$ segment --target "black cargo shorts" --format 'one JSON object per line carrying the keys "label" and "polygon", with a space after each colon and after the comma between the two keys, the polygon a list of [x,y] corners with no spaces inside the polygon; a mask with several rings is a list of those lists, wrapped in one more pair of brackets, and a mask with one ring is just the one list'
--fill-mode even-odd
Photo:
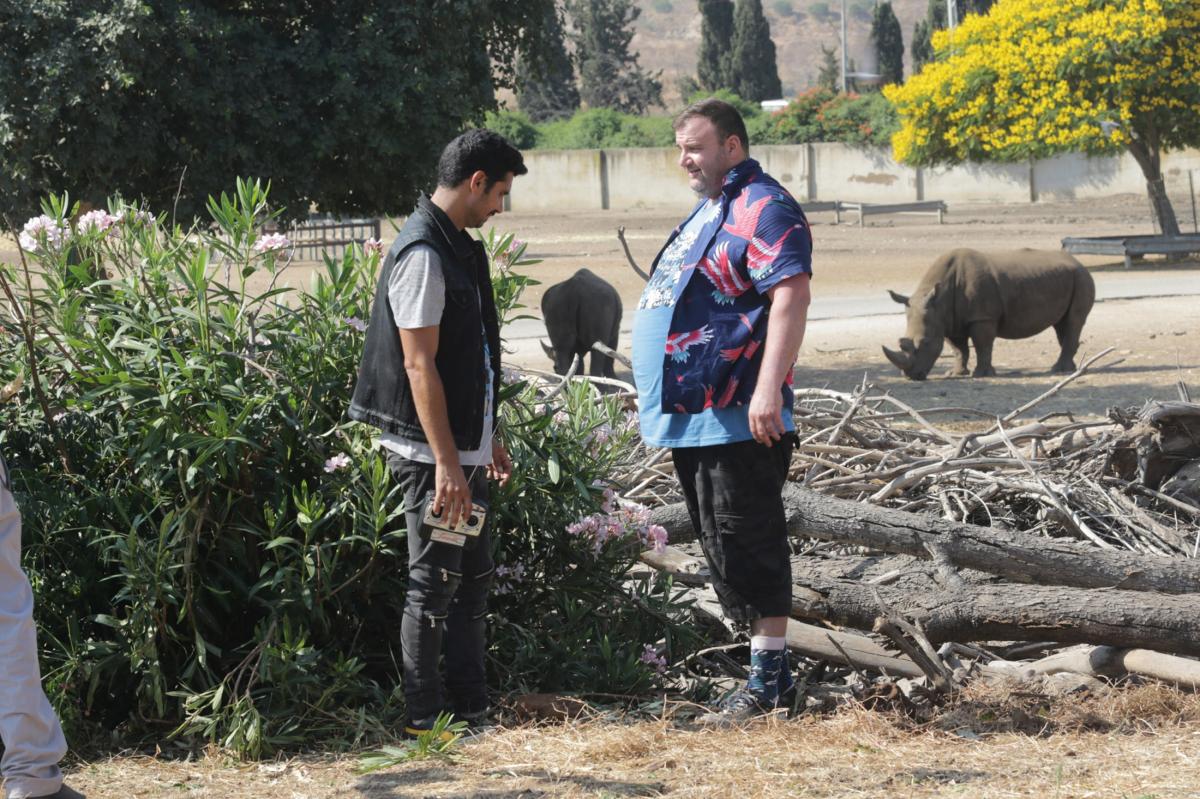
{"label": "black cargo shorts", "polygon": [[726,444],[672,449],[672,456],[694,529],[698,532],[717,595],[726,614],[735,621],[749,622],[759,618],[790,615],[792,590],[790,560],[785,514],[781,494],[797,439],[796,433],[787,433],[769,448],[752,440]]}

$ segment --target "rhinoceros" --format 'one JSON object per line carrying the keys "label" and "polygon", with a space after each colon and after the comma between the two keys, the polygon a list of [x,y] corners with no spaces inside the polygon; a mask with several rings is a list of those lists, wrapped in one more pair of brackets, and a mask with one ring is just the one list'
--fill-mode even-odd
{"label": "rhinoceros", "polygon": [[1051,372],[1068,373],[1076,369],[1074,361],[1084,323],[1093,305],[1096,290],[1092,276],[1075,258],[1065,253],[1028,250],[989,254],[962,247],[940,256],[924,275],[911,298],[889,290],[891,298],[907,307],[907,335],[900,339],[900,352],[883,347],[886,357],[910,379],[921,380],[927,376],[943,348],[943,341],[947,339],[957,352],[957,362],[950,374],[967,375],[970,339],[977,353],[973,376],[993,376],[992,349],[995,338],[1016,339],[1029,337],[1053,326],[1062,350]]}
{"label": "rhinoceros", "polygon": [[541,310],[550,340],[549,346],[542,342],[543,349],[554,362],[554,371],[559,374],[565,374],[576,357],[581,357],[591,352],[590,374],[597,376],[614,377],[613,359],[592,350],[592,344],[599,342],[616,351],[618,343],[619,327],[622,315],[622,305],[619,295],[612,285],[586,268],[581,268],[570,278],[547,289],[542,297]]}

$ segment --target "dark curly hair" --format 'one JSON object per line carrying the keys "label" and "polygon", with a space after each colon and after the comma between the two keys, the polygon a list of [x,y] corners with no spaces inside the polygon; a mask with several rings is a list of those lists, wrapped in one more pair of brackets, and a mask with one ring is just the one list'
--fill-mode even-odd
{"label": "dark curly hair", "polygon": [[527,173],[521,153],[502,136],[490,130],[480,128],[466,131],[447,144],[440,157],[438,165],[438,185],[452,189],[478,171],[483,171],[487,176],[486,188],[490,189],[496,183],[503,180],[510,174],[523,175]]}

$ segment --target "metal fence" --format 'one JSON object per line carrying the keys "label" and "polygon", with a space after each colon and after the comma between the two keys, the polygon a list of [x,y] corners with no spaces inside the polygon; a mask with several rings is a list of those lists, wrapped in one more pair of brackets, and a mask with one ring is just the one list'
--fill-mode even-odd
{"label": "metal fence", "polygon": [[287,237],[293,249],[294,257],[298,260],[320,260],[325,254],[336,259],[343,255],[346,248],[353,244],[361,245],[368,239],[381,240],[381,221],[377,218],[336,219],[322,216],[315,216],[286,228],[269,227],[263,232],[281,232]]}

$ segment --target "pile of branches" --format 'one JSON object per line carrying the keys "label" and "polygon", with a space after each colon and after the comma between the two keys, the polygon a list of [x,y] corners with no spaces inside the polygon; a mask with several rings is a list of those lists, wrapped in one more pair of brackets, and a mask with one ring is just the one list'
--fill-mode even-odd
{"label": "pile of branches", "polygon": [[[848,394],[826,389],[797,389],[794,417],[800,442],[789,478],[797,484],[829,496],[912,512],[931,513],[949,520],[1056,537],[1067,536],[1089,541],[1099,548],[1196,558],[1200,544],[1200,466],[1191,465],[1200,458],[1200,413],[1192,402],[1150,402],[1141,410],[1111,409],[1107,421],[1081,421],[1055,414],[1032,422],[1015,423],[1082,373],[1096,358],[1035,399],[1000,417],[967,408],[935,408],[918,410],[890,395],[874,393],[868,384]],[[649,448],[626,475],[617,476],[626,498],[656,507],[680,501],[667,451]],[[939,416],[960,419],[973,416],[981,420],[970,433],[934,423]]]}
{"label": "pile of branches", "polygon": [[[1065,414],[1029,421],[1032,409],[1083,373],[1102,353],[1043,394],[1000,418],[963,408],[916,409],[865,384],[849,393],[820,389],[798,389],[794,417],[800,441],[784,496],[793,543],[793,610],[788,642],[795,653],[851,675],[861,695],[943,693],[973,676],[1033,679],[1064,671],[1088,677],[1143,674],[1194,687],[1200,683],[1200,602],[1200,477],[1200,409],[1180,386],[1180,401],[1150,402],[1140,409],[1113,409],[1103,421],[1079,421]],[[698,549],[672,473],[669,452],[643,446],[624,459],[629,468],[614,476],[624,498],[652,506],[653,520],[668,529],[673,546],[664,554],[646,553],[642,561],[692,587],[700,612],[721,620]],[[935,420],[973,415],[984,421],[938,425]],[[632,400],[632,387],[619,387]]]}

